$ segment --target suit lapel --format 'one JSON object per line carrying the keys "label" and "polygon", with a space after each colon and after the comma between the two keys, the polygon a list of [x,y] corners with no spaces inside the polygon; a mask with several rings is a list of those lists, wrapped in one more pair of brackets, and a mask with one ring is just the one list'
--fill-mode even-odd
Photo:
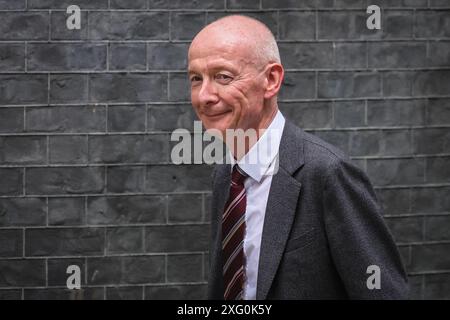
{"label": "suit lapel", "polygon": [[217,169],[215,180],[215,185],[213,190],[218,192],[213,196],[216,201],[216,207],[212,219],[215,219],[212,224],[215,230],[211,230],[215,236],[211,254],[212,256],[211,275],[215,275],[216,277],[210,280],[214,288],[213,293],[215,299],[223,299],[223,288],[222,265],[222,247],[221,240],[222,236],[221,231],[222,219],[222,215],[226,201],[229,195],[229,190],[231,182],[231,170],[230,165],[219,165]]}
{"label": "suit lapel", "polygon": [[273,176],[270,189],[267,205],[262,235],[257,284],[257,299],[266,299],[268,293],[271,286],[283,254],[295,216],[301,185],[292,175],[296,171],[303,165],[303,142],[294,125],[286,120],[285,126],[281,140],[279,152],[279,158],[280,164],[278,172]]}

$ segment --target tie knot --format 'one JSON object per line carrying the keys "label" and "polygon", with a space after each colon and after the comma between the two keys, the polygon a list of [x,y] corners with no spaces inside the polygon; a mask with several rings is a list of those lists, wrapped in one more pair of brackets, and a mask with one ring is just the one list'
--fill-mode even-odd
{"label": "tie knot", "polygon": [[245,180],[247,177],[246,173],[239,168],[238,165],[234,165],[232,172],[232,176],[231,178],[232,182],[239,185],[243,184]]}

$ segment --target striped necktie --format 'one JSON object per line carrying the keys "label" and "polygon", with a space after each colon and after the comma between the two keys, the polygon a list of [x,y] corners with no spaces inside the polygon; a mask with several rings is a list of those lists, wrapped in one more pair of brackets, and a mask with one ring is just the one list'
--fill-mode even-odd
{"label": "striped necktie", "polygon": [[222,251],[223,263],[224,295],[224,300],[236,300],[243,299],[243,294],[245,278],[245,257],[243,248],[245,231],[246,192],[244,186],[244,181],[247,176],[237,165],[234,165],[232,173],[229,198],[225,206],[225,210],[222,217]]}

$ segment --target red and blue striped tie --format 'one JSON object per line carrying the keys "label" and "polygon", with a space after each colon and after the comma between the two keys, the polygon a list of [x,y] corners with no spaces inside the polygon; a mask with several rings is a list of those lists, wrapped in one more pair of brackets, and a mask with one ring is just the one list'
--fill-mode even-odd
{"label": "red and blue striped tie", "polygon": [[226,204],[222,219],[222,246],[223,268],[224,290],[224,300],[238,300],[243,299],[245,276],[245,270],[244,239],[246,226],[245,223],[246,199],[246,192],[244,186],[244,181],[247,176],[236,164],[232,172],[230,192],[229,198]]}

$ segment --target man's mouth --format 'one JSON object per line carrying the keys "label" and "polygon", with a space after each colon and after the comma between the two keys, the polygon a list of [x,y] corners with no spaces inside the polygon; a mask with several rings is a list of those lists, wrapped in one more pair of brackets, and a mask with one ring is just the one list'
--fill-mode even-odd
{"label": "man's mouth", "polygon": [[213,112],[203,113],[209,118],[215,118],[220,117],[232,111],[230,110],[224,110],[226,111],[217,112]]}

